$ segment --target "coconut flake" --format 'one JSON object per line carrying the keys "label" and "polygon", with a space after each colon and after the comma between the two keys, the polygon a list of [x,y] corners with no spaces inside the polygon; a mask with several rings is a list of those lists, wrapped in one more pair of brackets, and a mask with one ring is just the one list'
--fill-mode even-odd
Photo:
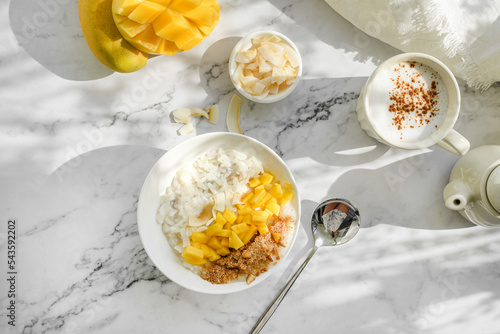
{"label": "coconut flake", "polygon": [[239,122],[240,107],[241,107],[242,100],[238,95],[234,94],[230,102],[226,118],[226,123],[227,127],[230,132],[238,133],[242,134],[242,133]]}
{"label": "coconut flake", "polygon": [[189,123],[182,126],[182,127],[177,130],[179,136],[180,135],[190,134],[194,132],[194,128],[191,123]]}

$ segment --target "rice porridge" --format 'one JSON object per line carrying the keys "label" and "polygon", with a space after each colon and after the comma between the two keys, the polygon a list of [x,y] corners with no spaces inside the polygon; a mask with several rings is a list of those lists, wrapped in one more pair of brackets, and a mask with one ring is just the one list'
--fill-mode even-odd
{"label": "rice porridge", "polygon": [[[269,263],[279,258],[281,248],[285,246],[294,229],[295,219],[293,211],[288,203],[293,197],[293,187],[287,183],[283,186],[272,174],[265,172],[261,162],[256,158],[234,150],[219,149],[201,156],[191,165],[180,168],[162,196],[156,217],[170,245],[174,249],[185,266],[205,279],[215,284],[221,284],[240,278],[241,274],[246,274],[248,284],[262,272],[266,271]],[[235,259],[239,260],[238,269],[229,266]]]}

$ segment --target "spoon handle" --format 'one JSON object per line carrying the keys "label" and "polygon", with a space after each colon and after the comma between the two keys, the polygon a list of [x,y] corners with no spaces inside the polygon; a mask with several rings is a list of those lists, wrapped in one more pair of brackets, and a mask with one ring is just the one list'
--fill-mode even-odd
{"label": "spoon handle", "polygon": [[306,266],[316,251],[317,251],[318,247],[314,246],[307,258],[304,261],[294,274],[288,281],[281,291],[272,303],[266,310],[265,312],[260,318],[257,323],[253,328],[250,334],[255,334],[259,333],[271,317],[282,301],[300,274]]}

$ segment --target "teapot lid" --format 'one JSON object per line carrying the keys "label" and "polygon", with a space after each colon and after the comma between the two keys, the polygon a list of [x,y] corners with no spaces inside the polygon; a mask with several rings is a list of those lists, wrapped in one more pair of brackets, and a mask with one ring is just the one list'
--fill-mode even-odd
{"label": "teapot lid", "polygon": [[488,178],[486,186],[486,194],[490,203],[496,211],[500,212],[500,166],[497,166],[491,173]]}

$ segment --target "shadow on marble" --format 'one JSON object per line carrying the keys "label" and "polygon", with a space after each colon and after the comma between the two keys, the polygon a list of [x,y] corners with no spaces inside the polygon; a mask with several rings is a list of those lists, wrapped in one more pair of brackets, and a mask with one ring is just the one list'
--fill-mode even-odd
{"label": "shadow on marble", "polygon": [[362,219],[362,227],[371,227],[381,224],[391,225],[417,229],[441,230],[463,228],[475,226],[456,212],[445,208],[442,192],[448,182],[449,174],[442,172],[444,166],[449,165],[450,172],[456,157],[437,147],[435,151],[426,152],[374,169],[353,169],[341,175],[330,187],[328,191],[328,196],[339,196],[339,194],[353,201],[359,208]]}
{"label": "shadow on marble", "polygon": [[230,80],[228,66],[228,60],[231,52],[234,47],[241,38],[241,37],[234,36],[221,39],[210,45],[201,58],[199,71],[200,79],[200,84],[207,94],[217,99],[222,95],[226,95],[235,90],[235,89]]}
{"label": "shadow on marble", "polygon": [[285,100],[270,104],[259,104],[246,100],[242,104],[240,117],[241,127],[244,134],[258,139],[273,149],[285,160],[304,157],[308,157],[320,163],[332,166],[351,166],[370,162],[382,156],[388,151],[389,147],[368,136],[361,128],[357,120],[355,111],[357,99],[360,91],[367,79],[366,77],[345,78],[303,79],[294,92]]}
{"label": "shadow on marble", "polygon": [[[498,262],[497,252],[500,230],[471,229],[459,236],[441,234],[435,237],[406,237],[388,245],[380,239],[379,230],[368,240],[360,239],[342,247],[320,251],[313,258],[296,283],[297,287],[287,297],[266,327],[269,332],[286,332],[291,329],[298,333],[304,332],[321,322],[321,328],[335,328],[338,333],[441,333],[440,329],[452,327],[459,333],[472,333],[481,328],[480,332],[496,333],[500,295],[495,278],[495,267]],[[297,317],[295,311],[300,303],[301,316]],[[323,300],[321,309],[317,306],[318,300]],[[363,247],[363,242],[371,241],[370,245]]]}
{"label": "shadow on marble", "polygon": [[47,69],[62,78],[70,80],[90,80],[102,78],[114,73],[98,61],[90,50],[83,35],[80,25],[78,11],[78,1],[58,0],[39,1],[23,0],[10,0],[9,16],[11,28],[20,46],[34,59]]}
{"label": "shadow on marble", "polygon": [[[282,12],[299,26],[304,28],[315,35],[320,40],[336,49],[342,49],[346,53],[355,53],[354,60],[358,62],[365,63],[369,61],[376,65],[380,64],[383,60],[387,59],[388,54],[397,54],[401,52],[393,47],[378,40],[368,35],[353,25],[336,12],[323,0],[311,0],[307,1],[293,0],[269,0],[270,3]],[[298,44],[299,49],[303,50],[307,50],[307,45]],[[296,30],[294,34],[300,34],[305,36],[304,32]],[[296,39],[308,42],[308,38]]]}

